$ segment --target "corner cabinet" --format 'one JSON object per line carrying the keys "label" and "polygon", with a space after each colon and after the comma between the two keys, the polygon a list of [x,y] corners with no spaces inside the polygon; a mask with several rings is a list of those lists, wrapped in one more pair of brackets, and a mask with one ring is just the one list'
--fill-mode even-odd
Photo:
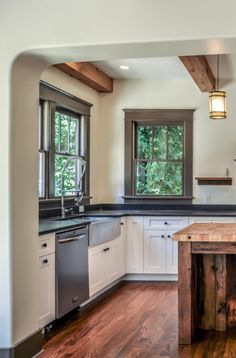
{"label": "corner cabinet", "polygon": [[39,237],[39,251],[38,255],[39,279],[39,325],[41,329],[50,323],[55,319],[55,234],[48,234]]}
{"label": "corner cabinet", "polygon": [[115,281],[120,277],[124,275],[126,271],[126,260],[123,259],[126,255],[125,226],[125,219],[122,219],[121,226],[121,235],[116,239],[94,247],[89,247],[89,293],[90,297],[92,296],[107,286]]}

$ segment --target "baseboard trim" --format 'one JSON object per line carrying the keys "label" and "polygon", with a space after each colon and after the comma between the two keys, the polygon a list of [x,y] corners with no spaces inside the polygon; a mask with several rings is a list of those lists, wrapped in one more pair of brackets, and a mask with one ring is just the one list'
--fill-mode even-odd
{"label": "baseboard trim", "polygon": [[0,349],[0,358],[31,358],[41,351],[44,343],[45,342],[44,337],[44,336],[41,331],[41,329],[17,344],[13,347],[9,348]]}
{"label": "baseboard trim", "polygon": [[143,281],[141,282],[148,281],[148,282],[155,281],[159,282],[157,281],[173,282],[171,281],[177,282],[178,280],[178,275],[172,274],[126,274],[122,279],[125,281]]}

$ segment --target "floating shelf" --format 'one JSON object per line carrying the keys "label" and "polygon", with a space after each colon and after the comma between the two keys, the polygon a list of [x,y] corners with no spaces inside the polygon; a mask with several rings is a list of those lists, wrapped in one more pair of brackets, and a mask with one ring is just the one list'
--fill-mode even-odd
{"label": "floating shelf", "polygon": [[198,181],[198,185],[232,185],[232,178],[230,177],[198,177],[194,178]]}

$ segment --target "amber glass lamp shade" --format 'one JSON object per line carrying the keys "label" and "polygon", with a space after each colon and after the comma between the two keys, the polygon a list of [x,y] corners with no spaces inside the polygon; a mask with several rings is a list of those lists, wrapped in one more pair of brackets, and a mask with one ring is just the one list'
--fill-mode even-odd
{"label": "amber glass lamp shade", "polygon": [[209,94],[209,114],[210,118],[215,119],[224,119],[227,117],[226,108],[226,92],[222,91],[211,91]]}

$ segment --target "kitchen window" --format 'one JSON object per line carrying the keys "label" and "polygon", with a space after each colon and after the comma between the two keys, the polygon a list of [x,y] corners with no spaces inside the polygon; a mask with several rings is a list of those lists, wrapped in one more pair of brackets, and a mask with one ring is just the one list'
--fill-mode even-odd
{"label": "kitchen window", "polygon": [[[40,83],[39,129],[39,198],[47,200],[60,198],[61,194],[61,186],[62,172],[63,170],[64,189],[69,191],[65,192],[65,196],[73,198],[77,195],[73,190],[79,189],[84,193],[85,199],[89,197],[89,127],[90,109],[91,105],[81,100],[44,83]],[[86,171],[81,181],[80,178],[83,168],[81,162],[77,160],[80,157],[86,161]]]}
{"label": "kitchen window", "polygon": [[193,110],[131,110],[124,110],[125,114],[125,199],[141,200],[146,199],[173,200],[192,200],[192,134]]}

